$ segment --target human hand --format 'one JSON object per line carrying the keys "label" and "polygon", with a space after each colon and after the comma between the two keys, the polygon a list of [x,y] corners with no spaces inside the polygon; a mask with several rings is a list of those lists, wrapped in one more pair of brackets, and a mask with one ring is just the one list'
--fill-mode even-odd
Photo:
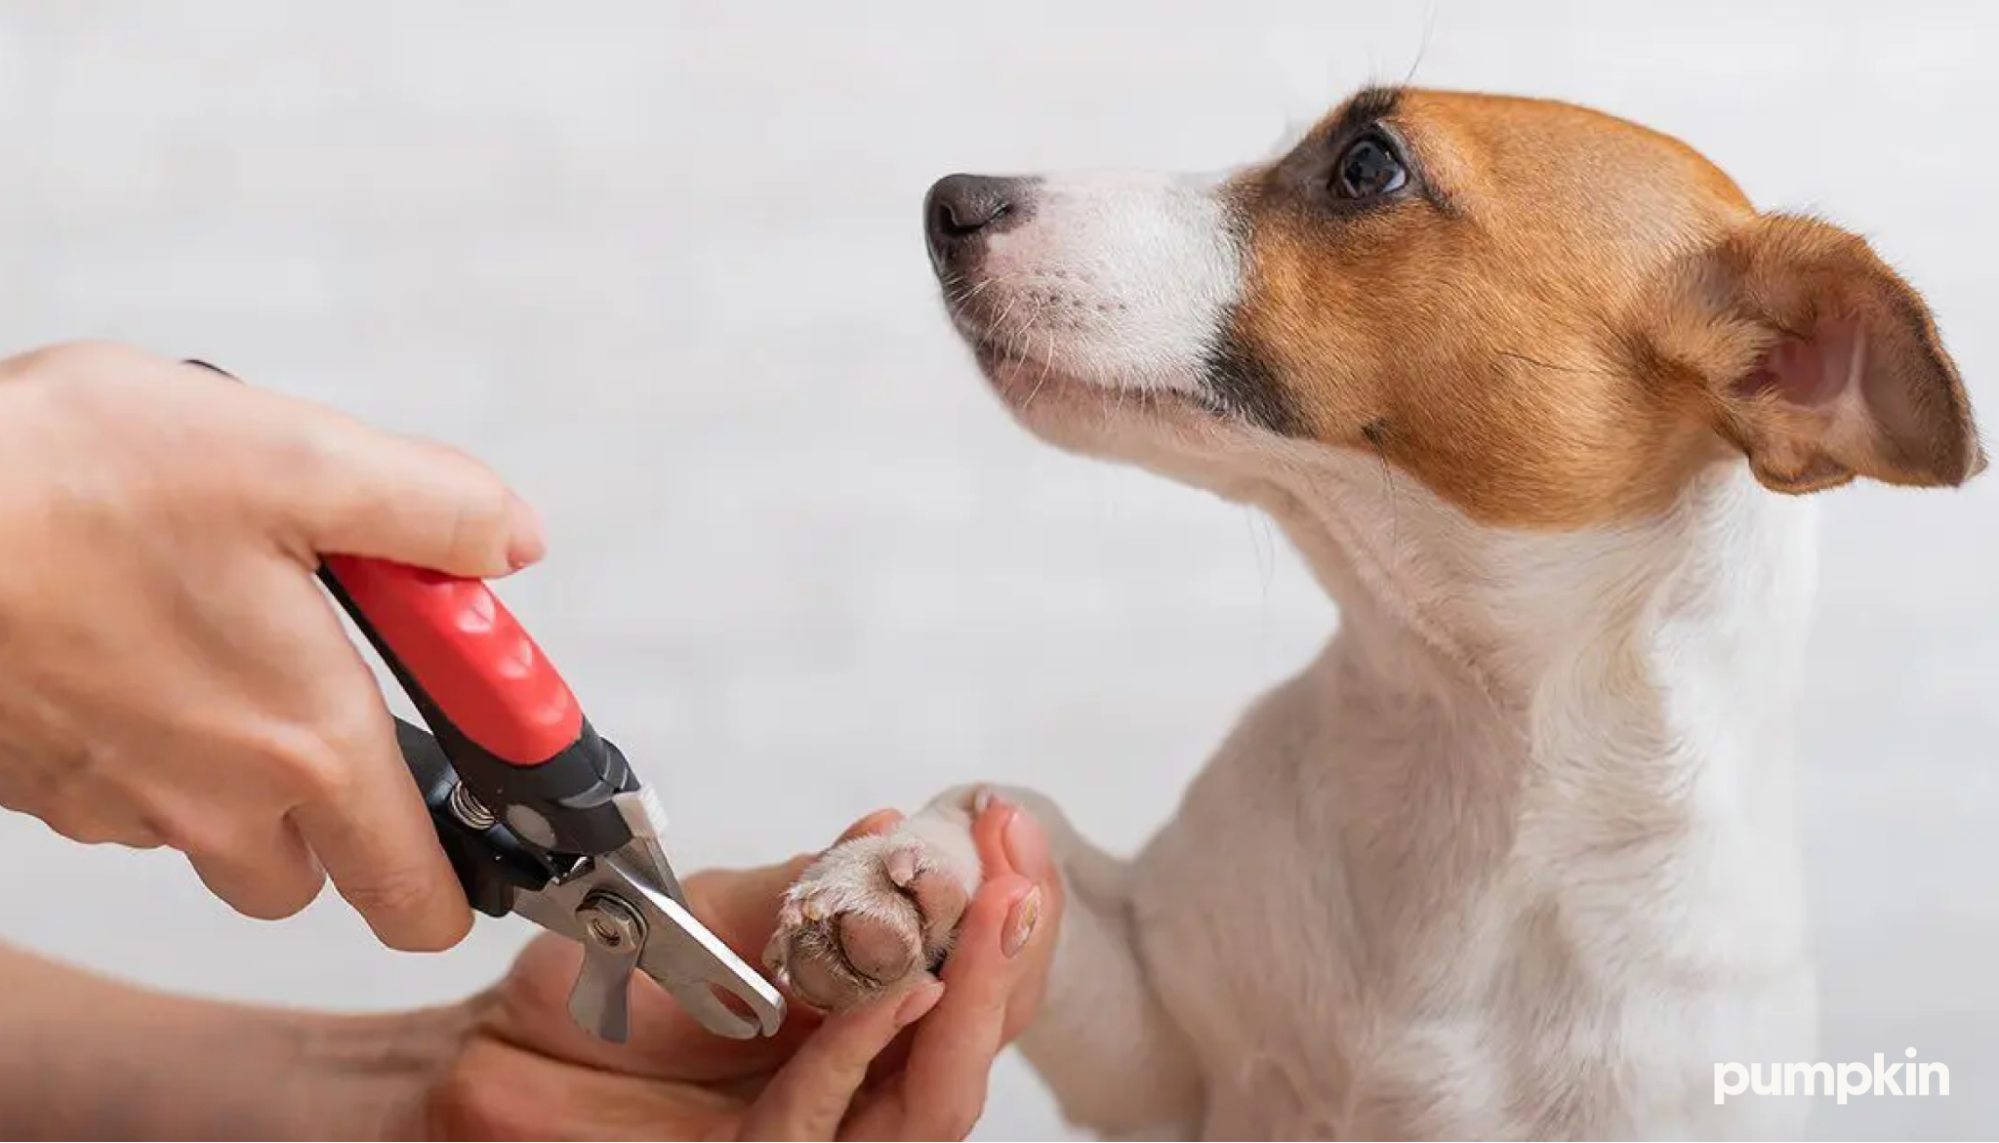
{"label": "human hand", "polygon": [[471,925],[470,911],[407,775],[377,683],[313,575],[322,554],[365,555],[469,577],[501,577],[542,557],[544,540],[531,510],[483,465],[448,448],[372,430],[323,407],[120,346],[75,344],[0,361],[0,616],[0,806],[28,812],[75,841],[171,847],[186,854],[207,887],[242,913],[261,918],[288,917],[314,900],[328,877],[390,947],[435,950],[455,944]]}
{"label": "human hand", "polygon": [[[423,1104],[416,1124],[392,1124],[390,1138],[483,1139],[962,1139],[982,1114],[993,1059],[1025,1028],[1039,1004],[1063,910],[1062,885],[1052,873],[1038,886],[1011,867],[1003,837],[1019,809],[995,802],[975,825],[986,879],[967,910],[957,945],[936,980],[927,979],[851,1011],[827,1018],[792,999],[786,1024],[773,1038],[733,1041],[708,1034],[650,980],[635,982],[631,1042],[618,1046],[594,1039],[571,1024],[565,1005],[582,954],[574,944],[547,936],[530,945],[502,985],[480,1001],[476,1029]],[[773,932],[781,896],[816,854],[782,864],[743,872],[702,872],[684,882],[693,910],[719,937],[749,959]],[[1038,918],[1013,958],[1003,951],[1003,931],[1016,904],[1037,888],[1042,904]],[[842,838],[887,830],[900,816],[890,813],[863,819]],[[1041,837],[1030,820],[1026,837]]]}

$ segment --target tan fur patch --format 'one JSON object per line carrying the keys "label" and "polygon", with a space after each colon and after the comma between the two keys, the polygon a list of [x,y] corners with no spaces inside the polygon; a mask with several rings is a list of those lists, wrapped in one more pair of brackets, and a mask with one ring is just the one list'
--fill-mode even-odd
{"label": "tan fur patch", "polygon": [[[1250,279],[1232,334],[1281,393],[1303,432],[1327,443],[1376,451],[1485,524],[1571,529],[1661,510],[1703,465],[1786,436],[1770,428],[1777,414],[1720,397],[1778,338],[1766,325],[1800,310],[1771,301],[1809,289],[1782,276],[1783,259],[1759,258],[1758,215],[1731,179],[1678,140],[1595,111],[1541,100],[1424,90],[1357,96],[1368,109],[1357,122],[1350,101],[1287,157],[1238,177],[1229,192],[1245,223]],[[1945,384],[1909,353],[1941,353],[1916,295],[1875,287],[1851,256],[1845,290],[1869,316],[1900,321],[1884,336],[1899,348],[1884,367],[1910,375],[1923,433],[1960,442],[1917,448],[1940,463],[1919,463],[1895,449],[1878,471],[1911,479],[1952,470],[1948,455],[1969,433],[1969,409],[1944,357]],[[1398,143],[1416,188],[1369,204],[1337,201],[1327,184],[1342,148],[1377,125]],[[1772,486],[1795,492],[1846,479],[1799,446],[1766,449],[1758,470]],[[1718,312],[1709,260],[1731,256],[1764,272],[1741,287],[1764,308]]]}

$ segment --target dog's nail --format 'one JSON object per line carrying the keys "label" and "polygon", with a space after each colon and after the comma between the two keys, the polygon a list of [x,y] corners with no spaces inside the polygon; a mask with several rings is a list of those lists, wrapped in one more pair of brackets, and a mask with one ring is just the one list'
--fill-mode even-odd
{"label": "dog's nail", "polygon": [[1015,957],[1031,938],[1039,917],[1041,896],[1039,887],[1034,887],[1010,909],[1003,932],[1002,951],[1007,958]]}
{"label": "dog's nail", "polygon": [[806,921],[816,923],[824,919],[825,915],[825,908],[818,900],[814,899],[806,902],[803,906],[802,913]]}
{"label": "dog's nail", "polygon": [[990,788],[981,786],[974,792],[972,803],[972,808],[975,817],[982,816],[991,805],[994,799],[994,793]]}
{"label": "dog's nail", "polygon": [[917,870],[917,850],[913,847],[905,846],[891,850],[886,859],[886,871],[892,883],[899,887],[905,887],[915,878]]}

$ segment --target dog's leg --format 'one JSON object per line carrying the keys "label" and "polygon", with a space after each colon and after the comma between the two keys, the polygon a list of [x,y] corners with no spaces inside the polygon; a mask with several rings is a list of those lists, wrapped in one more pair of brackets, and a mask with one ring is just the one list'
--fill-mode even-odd
{"label": "dog's leg", "polygon": [[945,792],[887,834],[858,838],[830,850],[808,869],[788,894],[765,961],[801,998],[825,1008],[845,1008],[942,961],[966,905],[983,876],[971,830],[977,796],[984,790],[1022,807],[1042,825],[1067,898],[1059,941],[1040,1011],[1018,1044],[1056,1096],[1068,1120],[1099,1133],[1191,1138],[1203,1104],[1197,1060],[1149,987],[1135,947],[1128,914],[1127,865],[1085,842],[1048,800],[1025,790],[968,786]]}

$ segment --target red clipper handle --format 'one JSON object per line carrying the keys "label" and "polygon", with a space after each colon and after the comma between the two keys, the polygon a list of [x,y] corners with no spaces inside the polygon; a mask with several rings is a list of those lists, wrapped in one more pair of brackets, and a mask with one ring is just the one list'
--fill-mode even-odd
{"label": "red clipper handle", "polygon": [[[596,733],[569,688],[517,621],[484,583],[375,559],[327,555],[319,575],[408,692],[459,782],[521,841],[548,855],[596,856],[623,846],[633,835],[617,797],[638,785],[621,751]],[[410,757],[407,742],[404,754],[423,785],[427,759]]]}
{"label": "red clipper handle", "polygon": [[347,556],[328,556],[324,563],[407,673],[409,679],[467,739],[497,759],[520,766],[536,766],[559,756],[582,736],[584,717],[576,698],[537,645],[485,583],[380,560]]}
{"label": "red clipper handle", "polygon": [[[638,784],[618,747],[597,735],[568,687],[537,646],[485,584],[376,559],[328,555],[317,573],[409,693],[458,781],[522,840],[545,852],[592,856],[620,847],[633,836],[616,798]],[[419,784],[442,787],[444,777],[430,774],[435,752],[425,747],[413,758],[405,742],[405,755]],[[398,736],[415,742],[423,733],[398,719]],[[205,361],[185,362],[235,380],[231,374]]]}

